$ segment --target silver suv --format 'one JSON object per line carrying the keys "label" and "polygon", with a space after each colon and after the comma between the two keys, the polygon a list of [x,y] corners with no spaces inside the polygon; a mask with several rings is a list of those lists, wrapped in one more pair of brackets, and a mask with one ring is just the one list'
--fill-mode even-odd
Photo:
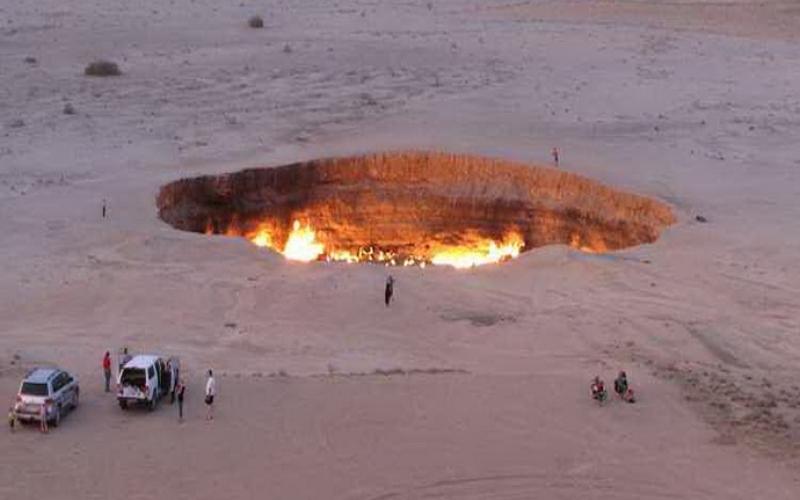
{"label": "silver suv", "polygon": [[79,383],[75,378],[65,371],[55,368],[37,368],[30,371],[23,380],[17,395],[13,411],[17,419],[21,421],[41,421],[41,409],[44,405],[47,421],[57,427],[64,412],[68,409],[73,409],[77,407],[79,402]]}

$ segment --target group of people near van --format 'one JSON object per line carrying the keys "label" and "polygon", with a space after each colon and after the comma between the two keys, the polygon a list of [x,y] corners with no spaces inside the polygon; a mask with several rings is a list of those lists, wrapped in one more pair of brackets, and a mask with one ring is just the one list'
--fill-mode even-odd
{"label": "group of people near van", "polygon": [[[213,371],[209,369],[207,373],[207,377],[204,394],[205,394],[204,401],[207,409],[206,420],[213,420],[214,416],[214,401],[216,394],[216,383],[213,375]],[[178,404],[178,417],[179,421],[183,421],[183,412],[186,389],[186,385],[183,379],[179,378],[175,387],[175,398]]]}
{"label": "group of people near van", "polygon": [[[216,395],[216,383],[213,375],[213,371],[209,369],[207,373],[207,377],[204,402],[207,407],[206,420],[213,420],[213,411],[214,399]],[[183,408],[186,391],[186,386],[184,380],[178,375],[172,396],[173,402],[177,401],[178,405],[178,417],[179,421],[183,421]],[[105,392],[110,392],[109,386],[111,375],[111,356],[109,351],[106,351],[102,361],[102,365],[105,379]],[[124,348],[122,358],[119,365],[119,371],[129,361],[133,358],[128,352],[128,348]]]}
{"label": "group of people near van", "polygon": [[[216,382],[213,375],[213,371],[209,369],[207,373],[207,378],[205,388],[205,397],[204,402],[207,408],[206,419],[213,420],[213,413],[214,401],[216,394]],[[182,377],[178,376],[175,385],[174,391],[172,395],[172,402],[177,401],[178,407],[178,416],[179,422],[183,420],[184,410],[183,412],[186,392],[186,385]],[[105,392],[110,392],[111,368],[111,355],[109,351],[106,351],[102,360],[102,367],[104,375],[105,385]],[[120,371],[129,360],[133,357],[128,353],[128,349],[124,348],[119,367]]]}
{"label": "group of people near van", "polygon": [[[209,420],[213,420],[213,415],[214,399],[216,395],[216,385],[212,370],[209,370],[205,389],[205,397],[204,402],[207,408],[206,419]],[[178,416],[179,422],[183,420],[183,412],[186,390],[186,385],[182,379],[179,379],[176,384],[175,389],[175,396],[178,406]]]}
{"label": "group of people near van", "polygon": [[[213,375],[213,371],[209,369],[207,373],[204,402],[207,408],[206,416],[206,420],[213,420],[214,416],[214,402],[217,392],[215,379]],[[179,421],[183,421],[183,411],[186,392],[186,386],[184,380],[179,377],[176,383],[173,396],[178,405],[178,417]],[[106,351],[101,362],[104,380],[104,388],[106,393],[110,392],[110,383],[112,374],[111,365],[111,355],[109,351]],[[46,433],[49,431],[45,406],[41,405],[40,428],[41,432]],[[13,410],[13,406],[9,408],[8,419],[8,423],[12,432],[18,427],[19,423]],[[133,357],[128,354],[127,348],[125,348],[118,368],[120,369]]]}

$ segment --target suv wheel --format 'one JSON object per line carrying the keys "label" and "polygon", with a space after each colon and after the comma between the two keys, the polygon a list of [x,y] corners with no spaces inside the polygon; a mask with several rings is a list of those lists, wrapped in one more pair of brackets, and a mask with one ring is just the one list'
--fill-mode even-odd
{"label": "suv wheel", "polygon": [[76,409],[78,407],[80,394],[79,389],[74,392],[72,403],[71,402],[72,409]]}
{"label": "suv wheel", "polygon": [[128,404],[126,400],[122,399],[120,400],[119,401],[119,405],[122,410],[127,410],[128,406]]}
{"label": "suv wheel", "polygon": [[153,397],[149,403],[148,407],[149,411],[154,411],[157,405],[158,400],[158,396],[157,392],[153,392]]}

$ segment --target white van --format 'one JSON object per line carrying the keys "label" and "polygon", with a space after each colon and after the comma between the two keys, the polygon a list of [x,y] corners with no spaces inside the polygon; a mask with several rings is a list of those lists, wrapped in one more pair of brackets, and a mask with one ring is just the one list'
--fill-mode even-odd
{"label": "white van", "polygon": [[177,358],[169,358],[165,359],[156,355],[137,355],[125,363],[120,370],[118,377],[117,390],[117,398],[121,409],[127,409],[128,405],[138,403],[147,405],[149,410],[154,410],[161,397],[170,393],[174,402],[174,392],[179,372],[179,366]]}

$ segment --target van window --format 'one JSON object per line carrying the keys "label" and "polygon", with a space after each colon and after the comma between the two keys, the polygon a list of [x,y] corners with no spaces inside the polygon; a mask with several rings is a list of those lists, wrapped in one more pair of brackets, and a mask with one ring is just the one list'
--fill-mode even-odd
{"label": "van window", "polygon": [[47,384],[26,382],[23,382],[20,393],[24,395],[37,396],[48,396],[48,389]]}
{"label": "van window", "polygon": [[126,385],[139,387],[143,388],[146,384],[146,380],[145,373],[144,369],[138,368],[124,368],[121,375],[120,381],[123,386]]}
{"label": "van window", "polygon": [[151,380],[155,378],[155,372],[153,367],[152,366],[148,368],[148,378],[151,379]]}

